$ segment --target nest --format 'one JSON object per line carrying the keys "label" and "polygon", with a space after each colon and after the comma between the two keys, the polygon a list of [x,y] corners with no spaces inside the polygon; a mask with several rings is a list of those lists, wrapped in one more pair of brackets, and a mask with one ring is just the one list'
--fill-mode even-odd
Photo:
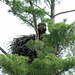
{"label": "nest", "polygon": [[31,61],[35,58],[37,57],[37,52],[34,50],[32,50],[26,46],[26,43],[31,40],[35,40],[35,35],[24,35],[17,38],[14,38],[12,43],[11,43],[10,47],[12,51],[12,54],[16,54],[29,57],[31,60]]}

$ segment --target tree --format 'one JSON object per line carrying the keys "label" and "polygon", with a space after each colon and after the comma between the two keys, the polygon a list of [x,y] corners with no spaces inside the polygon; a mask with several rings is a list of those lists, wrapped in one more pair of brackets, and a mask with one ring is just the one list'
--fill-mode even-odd
{"label": "tree", "polygon": [[[8,73],[10,75],[36,75],[34,74],[43,75],[41,74],[46,75],[50,75],[48,74],[53,75],[59,75],[65,71],[66,71],[71,68],[73,68],[73,66],[75,66],[74,62],[75,64],[75,58],[71,57],[66,59],[59,58],[54,55],[50,53],[46,54],[48,55],[41,53],[39,53],[38,58],[37,58],[30,64],[26,63],[28,62],[28,58],[27,57],[15,55],[9,54],[6,56],[2,54],[0,54],[0,68],[1,66],[3,70],[1,71],[4,73]],[[40,57],[41,55],[41,59]]]}
{"label": "tree", "polygon": [[[19,48],[23,49],[22,48],[24,45],[24,47],[26,46],[32,50],[30,51],[36,51],[37,53],[37,57],[30,63],[28,63],[30,59],[28,59],[30,58],[25,56],[21,55],[23,56],[19,55],[21,56],[14,54],[6,54],[6,56],[1,54],[0,55],[0,67],[3,68],[3,73],[8,73],[9,75],[13,74],[11,75],[24,75],[22,74],[27,75],[36,75],[34,74],[43,75],[41,74],[48,75],[60,75],[66,71],[67,71],[72,68],[72,70],[75,66],[75,57],[69,56],[65,59],[63,59],[60,57],[59,56],[60,53],[62,49],[64,50],[66,48],[70,46],[72,46],[73,47],[75,35],[74,34],[74,23],[70,24],[71,25],[66,24],[64,22],[56,23],[52,22],[54,21],[49,22],[51,23],[51,27],[50,25],[48,26],[50,34],[47,35],[47,34],[44,35],[42,40],[41,41],[39,40],[34,41],[34,40],[27,41],[27,40],[23,42],[27,42],[22,45],[22,42],[21,44],[19,43],[24,41],[19,39],[21,38],[18,39],[21,40],[16,43],[16,41],[15,41],[12,43],[16,45],[12,47],[12,51],[13,49],[17,49],[19,53]],[[59,43],[59,50],[57,50],[58,48],[56,47]],[[16,44],[18,44],[18,48],[17,46]],[[58,35],[57,36],[57,37],[54,36]]]}
{"label": "tree", "polygon": [[[16,16],[18,17],[25,23],[29,26],[33,27],[35,30],[36,34],[35,41],[33,39],[29,41],[28,41],[22,45],[23,44],[19,44],[19,45],[18,49],[17,48],[13,46],[12,49],[12,50],[16,50],[16,49],[19,50],[19,47],[21,48],[20,51],[22,49],[21,47],[28,47],[32,52],[33,50],[37,52],[37,57],[31,62],[33,63],[28,63],[29,59],[29,58],[25,56],[27,55],[18,56],[20,54],[16,55],[14,54],[10,54],[6,53],[0,46],[0,50],[7,56],[1,55],[0,56],[0,62],[1,60],[0,65],[0,67],[3,68],[3,72],[6,73],[14,75],[34,75],[36,74],[41,75],[45,74],[43,75],[56,75],[61,74],[66,71],[75,66],[74,64],[75,62],[75,58],[73,57],[69,57],[65,59],[63,59],[60,57],[61,51],[65,49],[66,48],[71,47],[73,49],[72,47],[74,46],[75,42],[74,26],[75,22],[71,24],[66,24],[64,20],[64,22],[56,23],[54,23],[54,19],[57,15],[69,12],[75,11],[75,10],[73,10],[62,12],[55,14],[54,12],[55,8],[55,4],[60,2],[60,0],[44,0],[44,2],[49,8],[50,11],[48,12],[43,8],[42,8],[39,6],[40,2],[40,0],[11,0],[13,1],[9,0],[0,0],[3,1],[12,8],[8,11],[11,12]],[[42,24],[42,22],[43,22],[47,24],[48,26],[48,31],[51,33],[49,34],[42,35],[43,37],[43,39],[41,40],[37,40],[39,39],[38,28],[38,20],[40,20]],[[46,18],[47,15],[50,18]],[[19,43],[21,42],[20,40]]]}

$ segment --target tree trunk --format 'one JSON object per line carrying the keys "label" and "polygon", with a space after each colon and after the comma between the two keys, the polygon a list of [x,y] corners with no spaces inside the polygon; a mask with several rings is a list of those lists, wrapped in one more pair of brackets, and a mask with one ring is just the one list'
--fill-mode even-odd
{"label": "tree trunk", "polygon": [[34,13],[33,18],[34,24],[35,28],[34,26],[36,34],[35,39],[35,40],[39,40],[38,28],[36,21],[36,17]]}
{"label": "tree trunk", "polygon": [[51,0],[51,18],[54,22],[54,14],[55,10],[54,12],[55,8],[55,0]]}
{"label": "tree trunk", "polygon": [[[34,12],[32,13],[33,17],[34,27],[36,33],[35,40],[39,40],[38,28],[36,18],[36,16]],[[32,1],[31,0],[29,1],[31,6],[33,7]]]}

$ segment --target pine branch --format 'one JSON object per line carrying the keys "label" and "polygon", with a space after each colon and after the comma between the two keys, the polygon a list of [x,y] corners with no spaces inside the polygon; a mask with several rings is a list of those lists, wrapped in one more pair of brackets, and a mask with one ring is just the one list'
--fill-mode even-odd
{"label": "pine branch", "polygon": [[[37,5],[33,3],[33,5],[40,9],[43,9]],[[50,17],[51,17],[47,12],[45,13]]]}
{"label": "pine branch", "polygon": [[67,71],[72,68],[72,66],[70,67],[66,68],[68,69],[62,70],[59,72],[55,74],[57,75],[63,73],[65,71]]}
{"label": "pine branch", "polygon": [[54,15],[54,17],[61,14],[66,13],[72,12],[75,11],[75,9],[73,10],[71,10],[58,13]]}
{"label": "pine branch", "polygon": [[7,54],[7,52],[3,49],[0,47],[0,49],[6,56]]}
{"label": "pine branch", "polygon": [[32,26],[33,27],[34,27],[31,21],[30,23],[27,19],[23,19],[25,18],[21,15],[17,14],[16,15],[25,22]]}

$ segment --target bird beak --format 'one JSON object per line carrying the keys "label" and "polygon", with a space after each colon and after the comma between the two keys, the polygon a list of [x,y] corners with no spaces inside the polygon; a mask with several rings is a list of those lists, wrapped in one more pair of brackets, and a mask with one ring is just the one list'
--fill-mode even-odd
{"label": "bird beak", "polygon": [[45,25],[44,28],[46,28]]}

